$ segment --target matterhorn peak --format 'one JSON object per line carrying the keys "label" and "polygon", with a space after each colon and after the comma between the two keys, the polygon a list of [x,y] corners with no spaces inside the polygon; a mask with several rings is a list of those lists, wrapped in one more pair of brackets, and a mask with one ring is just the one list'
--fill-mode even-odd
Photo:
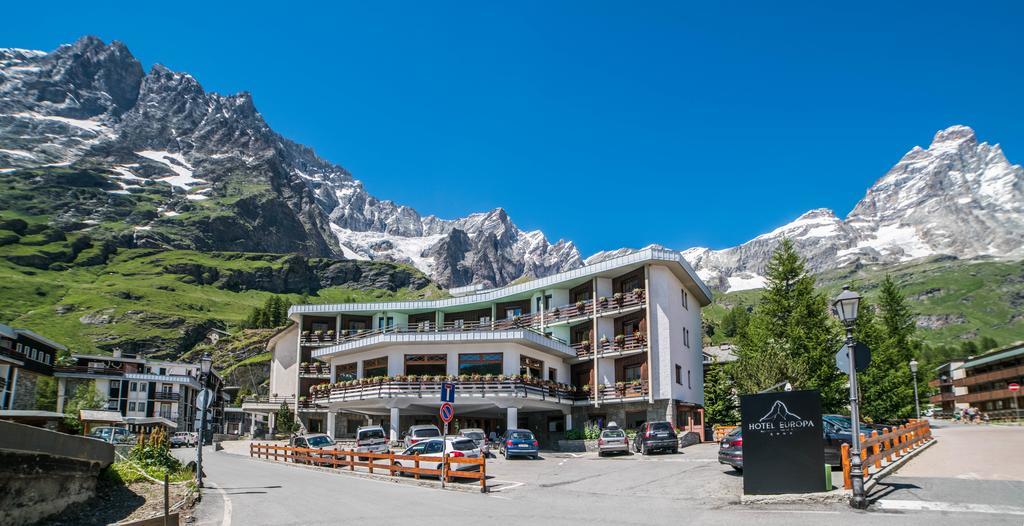
{"label": "matterhorn peak", "polygon": [[973,129],[964,125],[954,125],[942,130],[938,131],[935,135],[932,142],[932,146],[949,143],[953,144],[957,144],[966,142],[974,145],[977,141],[975,133]]}

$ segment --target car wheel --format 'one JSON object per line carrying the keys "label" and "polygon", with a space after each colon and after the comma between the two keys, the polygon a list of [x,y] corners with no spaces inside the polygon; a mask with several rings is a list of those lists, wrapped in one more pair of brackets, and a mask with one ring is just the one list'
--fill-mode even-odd
{"label": "car wheel", "polygon": [[738,466],[731,466],[734,471],[740,473],[744,472],[743,471],[743,468]]}
{"label": "car wheel", "polygon": [[640,451],[641,455],[646,456],[650,453],[649,452],[645,444],[641,444],[641,449]]}
{"label": "car wheel", "polygon": [[678,454],[678,448],[673,448],[671,451],[672,454]]}

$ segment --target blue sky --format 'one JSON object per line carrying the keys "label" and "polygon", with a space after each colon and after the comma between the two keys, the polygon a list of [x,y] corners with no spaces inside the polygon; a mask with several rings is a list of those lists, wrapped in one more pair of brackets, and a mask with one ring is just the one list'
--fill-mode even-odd
{"label": "blue sky", "polygon": [[375,195],[447,218],[503,206],[521,227],[576,241],[583,253],[655,242],[682,249],[692,246],[729,247],[785,223],[810,208],[829,207],[844,217],[875,180],[914,145],[927,145],[935,131],[955,123],[973,126],[982,140],[1001,143],[1011,162],[1024,163],[1024,86],[1022,14],[1019,3],[968,5],[961,2],[854,4],[739,2],[397,2],[338,3],[330,8],[293,1],[220,8],[212,3],[50,3],[43,12],[25,2],[4,6],[6,23],[0,46],[49,49],[85,34],[124,41],[147,68],[157,62],[194,75],[208,90],[226,93],[250,90],[261,113],[276,130],[350,170]]}

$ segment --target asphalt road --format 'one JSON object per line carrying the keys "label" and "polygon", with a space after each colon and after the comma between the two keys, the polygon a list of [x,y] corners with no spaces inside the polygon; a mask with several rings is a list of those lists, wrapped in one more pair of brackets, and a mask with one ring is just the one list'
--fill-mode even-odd
{"label": "asphalt road", "polygon": [[1018,514],[1017,524],[1024,524],[1024,427],[1014,427],[987,425],[968,425],[939,422],[933,424],[933,434],[938,440],[936,444],[923,452],[894,475],[880,482],[870,496],[881,509],[906,510],[926,509],[937,510],[969,510],[977,514]]}
{"label": "asphalt road", "polygon": [[[208,484],[196,515],[198,525],[339,524],[364,520],[388,525],[405,521],[419,525],[450,523],[461,520],[477,522],[515,518],[517,524],[578,524],[581,520],[598,524],[673,523],[734,524],[756,521],[758,525],[824,524],[837,525],[874,523],[897,524],[1023,524],[1024,515],[1017,515],[1012,503],[1020,501],[1020,489],[1010,501],[980,511],[963,506],[933,511],[895,506],[886,509],[877,504],[870,512],[855,511],[842,504],[768,505],[752,506],[738,504],[741,479],[716,462],[714,443],[687,448],[682,454],[647,457],[634,456],[600,459],[593,455],[547,454],[541,461],[493,459],[487,466],[495,491],[486,495],[422,487],[252,460],[248,457],[210,450],[204,455]],[[943,495],[922,485],[928,477],[915,477],[924,498]],[[881,500],[898,503],[907,500],[898,492],[910,490],[898,488]],[[963,484],[964,491],[972,491],[971,481],[953,478],[950,484]],[[977,447],[977,435],[963,435],[967,447]],[[926,450],[915,463],[931,452]]]}

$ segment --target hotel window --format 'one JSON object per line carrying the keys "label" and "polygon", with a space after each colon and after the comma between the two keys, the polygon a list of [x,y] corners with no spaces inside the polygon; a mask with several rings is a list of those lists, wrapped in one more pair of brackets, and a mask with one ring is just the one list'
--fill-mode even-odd
{"label": "hotel window", "polygon": [[687,370],[687,385],[689,389],[692,389],[691,376],[691,371],[689,370]]}
{"label": "hotel window", "polygon": [[382,330],[390,328],[394,326],[394,317],[390,316],[386,317],[382,317],[378,318],[378,326],[377,328]]}
{"label": "hotel window", "polygon": [[311,322],[311,330],[315,332],[317,331],[324,332],[331,330],[332,326],[328,323],[324,322]]}
{"label": "hotel window", "polygon": [[363,361],[363,378],[371,378],[377,376],[388,376],[388,357],[382,357]]}
{"label": "hotel window", "polygon": [[643,289],[643,281],[641,273],[636,273],[624,279],[621,283],[621,292],[626,293],[631,292],[636,289]]}
{"label": "hotel window", "polygon": [[128,405],[128,411],[132,412],[136,411],[136,403],[134,402],[129,402]]}
{"label": "hotel window", "polygon": [[357,379],[357,364],[354,362],[352,363],[340,365],[336,367],[336,381],[348,381]]}
{"label": "hotel window", "polygon": [[625,366],[623,370],[624,377],[624,381],[642,380],[642,364],[634,364]]}
{"label": "hotel window", "polygon": [[527,375],[532,378],[543,378],[543,367],[544,365],[542,361],[526,356],[521,356],[520,363],[520,375]]}
{"label": "hotel window", "polygon": [[682,306],[686,309],[688,310],[688,293],[684,290],[681,291],[682,302]]}
{"label": "hotel window", "polygon": [[131,382],[129,388],[130,391],[132,392],[136,392],[137,390],[137,383],[135,382]]}
{"label": "hotel window", "polygon": [[460,318],[461,319],[457,319],[453,320],[453,327],[456,329],[460,329],[464,328],[465,324],[465,320]]}
{"label": "hotel window", "polygon": [[23,349],[23,345],[21,343],[17,343],[16,346],[16,351],[20,353],[21,353]]}
{"label": "hotel window", "polygon": [[548,371],[548,380],[552,382],[557,382],[557,369],[553,368],[549,368]]}
{"label": "hotel window", "polygon": [[367,329],[367,322],[360,320],[352,320],[348,322],[348,330],[353,331],[362,331]]}
{"label": "hotel window", "polygon": [[522,316],[522,307],[515,307],[513,308],[507,308],[505,311],[505,319],[511,319],[517,316]]}
{"label": "hotel window", "polygon": [[107,403],[107,409],[110,410],[116,410],[118,409],[117,404],[117,400],[108,400]]}
{"label": "hotel window", "polygon": [[690,332],[688,328],[684,327],[683,328],[683,342],[685,346],[685,347],[690,348]]}
{"label": "hotel window", "polygon": [[503,353],[476,353],[472,354],[459,354],[459,374],[501,375],[503,372]]}
{"label": "hotel window", "polygon": [[552,297],[551,295],[545,295],[543,298],[539,297],[536,298],[536,311],[545,310],[549,310]]}
{"label": "hotel window", "polygon": [[447,354],[414,354],[412,355],[405,355],[405,374],[410,375],[447,375]]}
{"label": "hotel window", "polygon": [[675,380],[677,384],[682,385],[682,380],[681,376],[682,374],[682,370],[681,366],[677,364],[676,366],[675,364]]}
{"label": "hotel window", "polygon": [[483,326],[489,326],[491,323],[491,317],[489,316],[480,316],[479,321],[480,325]]}

